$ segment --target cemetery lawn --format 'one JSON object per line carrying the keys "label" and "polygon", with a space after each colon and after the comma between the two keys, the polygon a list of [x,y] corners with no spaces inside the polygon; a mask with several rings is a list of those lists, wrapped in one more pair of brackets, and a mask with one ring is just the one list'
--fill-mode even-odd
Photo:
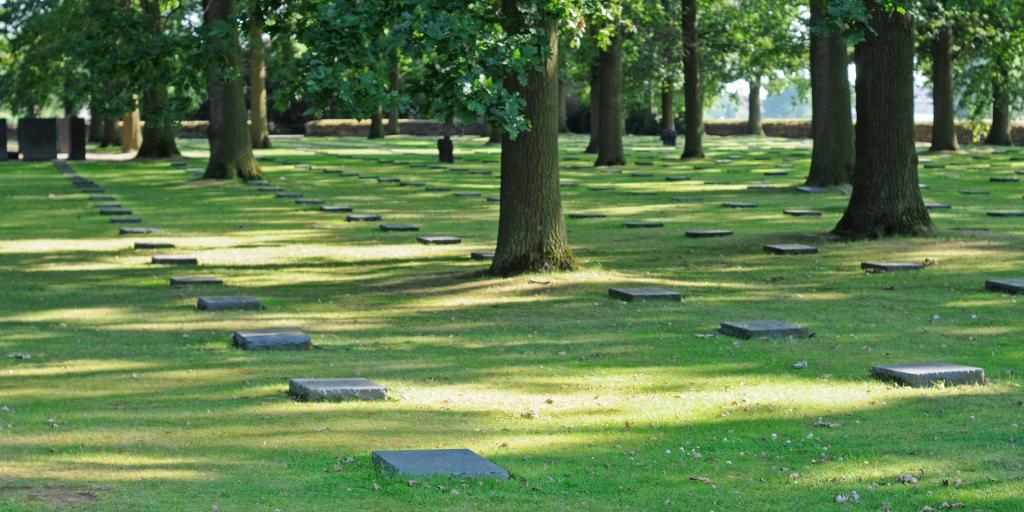
{"label": "cemetery lawn", "polygon": [[[625,510],[742,511],[955,509],[1010,512],[1024,510],[1024,299],[983,290],[986,278],[1024,278],[1024,218],[989,218],[987,210],[1024,210],[1024,184],[990,182],[990,177],[1024,171],[1024,151],[971,148],[962,154],[921,155],[925,201],[953,205],[931,213],[939,230],[931,237],[847,243],[826,236],[842,214],[848,195],[795,193],[809,165],[809,141],[708,137],[708,160],[688,164],[653,138],[626,137],[628,164],[621,175],[592,167],[580,135],[562,142],[565,212],[604,213],[606,218],[566,220],[580,271],[499,279],[484,275],[488,263],[469,260],[470,251],[493,251],[498,211],[498,148],[475,138],[456,138],[456,165],[436,166],[433,139],[282,139],[257,155],[452,188],[440,193],[263,161],[270,184],[421,229],[416,233],[379,231],[377,222],[356,222],[238,183],[189,182],[196,176],[163,161],[72,163],[79,175],[93,179],[161,234],[126,237],[49,163],[0,164],[0,438],[0,510],[135,510],[254,511],[347,510]],[[507,482],[381,476],[370,463],[371,450],[468,447],[513,473]],[[992,383],[982,387],[910,389],[872,381],[867,370],[874,364],[939,360],[983,367]],[[297,403],[286,395],[289,377],[367,377],[391,389],[387,402]],[[317,349],[303,352],[244,352],[229,346],[233,330],[293,326],[310,334]],[[812,327],[818,335],[800,340],[739,340],[716,334],[719,321],[781,319]],[[607,296],[614,286],[657,286],[682,292],[683,302],[623,303]],[[265,311],[196,312],[198,295],[251,295],[264,301]],[[929,262],[923,271],[871,275],[859,270],[861,261]],[[167,280],[180,274],[223,277],[225,287],[170,287]],[[772,242],[818,246],[817,255],[772,256],[761,249]],[[200,267],[150,266],[153,254],[196,255]],[[205,140],[180,141],[193,167],[203,167]],[[415,242],[420,235],[459,235],[461,245],[427,246]],[[730,229],[731,238],[686,238],[685,230]],[[135,251],[134,241],[171,241],[176,249]],[[662,221],[662,229],[626,229],[624,221]],[[822,217],[786,217],[784,209],[821,209]],[[724,201],[756,202],[757,208],[723,208]],[[481,191],[482,197],[454,197],[456,191]],[[746,190],[764,182],[786,189]]]}

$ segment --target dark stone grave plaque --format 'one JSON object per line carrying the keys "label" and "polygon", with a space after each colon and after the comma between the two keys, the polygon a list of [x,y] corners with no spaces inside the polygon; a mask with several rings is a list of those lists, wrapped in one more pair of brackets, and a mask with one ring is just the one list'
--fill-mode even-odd
{"label": "dark stone grave plaque", "polygon": [[68,160],[77,161],[86,159],[86,138],[87,133],[85,120],[77,117],[70,118],[70,127],[69,131],[70,135]]}
{"label": "dark stone grave plaque", "polygon": [[985,283],[986,290],[1007,293],[1015,295],[1024,294],[1024,278],[1019,279],[997,279],[987,280]]}
{"label": "dark stone grave plaque", "polygon": [[471,252],[470,256],[472,260],[477,261],[486,261],[494,259],[494,253],[490,252]]}
{"label": "dark stone grave plaque", "polygon": [[264,308],[260,300],[253,297],[245,296],[208,296],[197,298],[197,309],[208,311],[237,310],[259,310]]}
{"label": "dark stone grave plaque", "polygon": [[726,208],[741,209],[754,208],[758,207],[758,203],[746,202],[727,201],[720,204]]}
{"label": "dark stone grave plaque", "polygon": [[887,272],[920,270],[924,268],[924,264],[914,263],[882,262],[862,262],[861,267],[863,270],[874,273]]}
{"label": "dark stone grave plaque", "polygon": [[414,450],[376,451],[372,452],[372,461],[381,471],[398,475],[414,476],[465,477],[484,477],[504,480],[509,478],[509,473],[504,469],[483,458],[468,449],[444,449],[440,450]]}
{"label": "dark stone grave plaque", "polygon": [[138,235],[155,234],[160,232],[159,228],[147,227],[122,227],[118,230],[120,235]]}
{"label": "dark stone grave plaque", "polygon": [[175,255],[158,255],[156,256],[152,256],[151,261],[152,264],[179,265],[198,265],[198,261],[196,257]]}
{"label": "dark stone grave plaque", "polygon": [[24,118],[19,120],[17,130],[19,151],[25,161],[43,161],[56,159],[58,152],[57,142],[58,136],[57,119],[51,118]]}
{"label": "dark stone grave plaque", "polygon": [[322,205],[320,208],[321,211],[333,213],[347,213],[352,212],[353,208],[351,206],[343,205]]}
{"label": "dark stone grave plaque", "polygon": [[817,247],[801,244],[766,244],[764,247],[765,252],[778,255],[793,255],[816,254],[819,252]]}
{"label": "dark stone grave plaque", "polygon": [[726,335],[743,339],[762,338],[808,338],[814,335],[813,331],[809,328],[793,323],[774,320],[753,320],[755,321],[726,322],[720,323],[720,331]]}
{"label": "dark stone grave plaque", "polygon": [[459,244],[463,241],[457,237],[445,235],[429,235],[425,236],[420,236],[415,239],[420,243],[426,245],[446,245]]}
{"label": "dark stone grave plaque", "polygon": [[345,378],[339,379],[307,378],[289,380],[289,394],[300,401],[315,401],[338,402],[354,400],[378,401],[387,399],[388,393],[386,388],[365,378]]}
{"label": "dark stone grave plaque", "polygon": [[623,223],[626,228],[660,228],[664,226],[663,222],[653,221],[631,221]]}
{"label": "dark stone grave plaque", "polygon": [[380,221],[382,216],[376,214],[352,214],[346,216],[346,221],[351,222],[361,222]]}
{"label": "dark stone grave plaque", "polygon": [[232,339],[235,346],[245,350],[255,351],[262,350],[304,350],[312,348],[310,336],[298,329],[278,328],[274,329],[244,330],[233,333]]}
{"label": "dark stone grave plaque", "polygon": [[701,238],[724,237],[730,236],[734,233],[729,230],[693,230],[685,232],[685,235],[690,238]]}
{"label": "dark stone grave plaque", "polygon": [[950,386],[967,385],[982,385],[986,383],[985,373],[982,368],[938,362],[926,362],[875,366],[871,368],[871,373],[874,378],[885,381],[894,382],[908,386],[918,388],[932,387],[937,384]]}
{"label": "dark stone grave plaque", "polygon": [[789,209],[782,212],[787,215],[799,217],[818,217],[822,216],[823,212],[815,210],[797,209]]}
{"label": "dark stone grave plaque", "polygon": [[419,231],[419,227],[414,225],[406,224],[380,224],[379,229],[384,232],[412,232]]}
{"label": "dark stone grave plaque", "polygon": [[605,218],[608,216],[604,214],[594,213],[569,213],[568,216],[571,219],[594,219]]}
{"label": "dark stone grave plaque", "polygon": [[625,302],[656,300],[663,300],[677,302],[682,300],[680,293],[665,289],[656,287],[624,287],[620,288],[610,288],[608,291],[609,296]]}
{"label": "dark stone grave plaque", "polygon": [[990,211],[986,214],[991,217],[1003,218],[1020,217],[1024,217],[1024,211],[1020,210],[1005,210],[1001,211]]}
{"label": "dark stone grave plaque", "polygon": [[223,280],[213,276],[174,276],[170,278],[169,286],[190,286],[213,285],[223,285]]}
{"label": "dark stone grave plaque", "polygon": [[134,249],[139,250],[145,250],[162,249],[173,248],[176,246],[172,243],[164,242],[136,242],[134,245]]}

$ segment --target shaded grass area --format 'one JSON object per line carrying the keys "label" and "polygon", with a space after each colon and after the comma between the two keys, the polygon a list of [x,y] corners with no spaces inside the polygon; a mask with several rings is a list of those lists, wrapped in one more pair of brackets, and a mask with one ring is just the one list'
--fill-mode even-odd
{"label": "shaded grass area", "polygon": [[[472,138],[457,138],[457,164],[435,165],[433,140],[402,136],[382,142],[325,138],[289,139],[258,153],[272,185],[422,228],[420,233],[462,236],[461,246],[419,246],[413,233],[382,233],[375,223],[354,223],[243,184],[201,182],[165,161],[73,164],[80,175],[94,179],[161,233],[144,239],[173,241],[178,248],[163,253],[196,255],[199,269],[157,267],[110,223],[49,164],[4,164],[0,176],[0,267],[7,282],[0,290],[0,464],[0,508],[7,510],[300,510],[523,510],[871,510],[912,510],[962,502],[967,509],[1019,511],[1024,488],[1022,307],[1013,297],[983,291],[985,278],[1023,276],[1024,220],[986,217],[987,210],[1024,208],[1021,184],[990,183],[990,177],[1024,171],[1024,153],[971,148],[962,154],[924,155],[921,172],[926,200],[954,206],[932,213],[940,232],[928,238],[845,243],[824,234],[839,220],[847,198],[840,189],[817,195],[793,192],[808,166],[809,146],[799,141],[709,137],[707,161],[689,163],[651,138],[627,138],[629,164],[620,173],[592,167],[582,136],[562,139],[565,212],[604,212],[608,218],[566,221],[582,271],[505,279],[488,278],[468,253],[493,249],[499,205],[484,200],[498,191],[498,149]],[[430,479],[430,487],[379,475],[370,464],[371,449],[470,447],[514,473],[505,483]],[[866,371],[874,363],[933,360],[983,366],[993,383],[979,388],[911,390],[870,381]],[[285,396],[288,377],[368,377],[389,387],[395,399],[384,403],[303,404]],[[318,349],[302,353],[244,353],[228,347],[232,330],[274,326],[297,326],[311,334]],[[714,334],[718,322],[762,318],[796,321],[819,333],[808,340],[739,341]],[[624,304],[606,297],[609,286],[645,284],[681,290],[684,303]],[[200,294],[254,294],[267,304],[266,311],[202,313],[192,307]],[[341,167],[350,172],[453,188],[447,193],[296,168],[294,164]],[[866,260],[933,262],[921,273],[866,275],[858,268]],[[226,279],[224,288],[169,288],[170,275],[213,274]],[[816,244],[820,255],[784,257],[763,254],[763,243]],[[688,239],[684,230],[731,228],[730,239]],[[192,166],[202,167],[203,142],[180,142]],[[822,209],[821,218],[785,217],[788,208]],[[625,229],[630,220],[662,220],[662,229]],[[723,209],[723,201],[756,201],[754,209]],[[840,507],[834,497],[855,491],[861,501]],[[917,486],[897,483],[901,474],[918,477]],[[480,191],[482,197],[454,197],[453,191]],[[962,195],[960,190],[989,190],[988,196]],[[747,190],[757,184],[777,185],[778,190]]]}

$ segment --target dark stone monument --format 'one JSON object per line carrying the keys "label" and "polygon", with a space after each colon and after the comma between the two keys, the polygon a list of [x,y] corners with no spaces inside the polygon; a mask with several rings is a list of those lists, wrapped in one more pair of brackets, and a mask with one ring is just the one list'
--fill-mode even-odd
{"label": "dark stone monument", "polygon": [[443,235],[430,235],[426,236],[419,236],[416,240],[420,243],[426,245],[446,245],[459,244],[463,241],[458,237]]}
{"label": "dark stone monument", "polygon": [[985,286],[986,290],[1007,293],[1016,295],[1019,294],[1024,294],[1024,279],[994,279],[985,281]]}
{"label": "dark stone monument", "polygon": [[568,216],[571,219],[594,219],[605,218],[608,216],[604,214],[592,213],[569,213]]}
{"label": "dark stone monument", "polygon": [[299,400],[304,401],[318,401],[337,402],[355,400],[377,401],[387,399],[388,393],[386,388],[365,378],[349,378],[333,379],[306,378],[302,379],[290,379],[289,384],[289,394]]}
{"label": "dark stone monument", "polygon": [[802,244],[768,244],[764,245],[764,251],[770,254],[785,255],[793,255],[814,254],[818,254],[818,249],[815,247]]}
{"label": "dark stone monument", "polygon": [[443,138],[437,140],[438,156],[440,162],[447,163],[454,163],[454,146],[452,140]]}
{"label": "dark stone monument", "polygon": [[151,264],[182,265],[198,265],[198,261],[196,257],[189,256],[169,255],[159,255],[151,257]]}
{"label": "dark stone monument", "polygon": [[77,117],[70,118],[70,130],[69,153],[68,160],[76,161],[86,159],[86,149],[87,133],[85,120]]}
{"label": "dark stone monument", "polygon": [[376,214],[352,214],[345,217],[347,222],[359,222],[380,221],[382,216]]}
{"label": "dark stone monument", "polygon": [[253,297],[243,296],[212,296],[208,297],[198,297],[196,309],[208,311],[235,310],[258,310],[263,309],[262,303],[257,299]]}
{"label": "dark stone monument", "polygon": [[170,286],[182,286],[205,285],[223,285],[223,280],[213,276],[175,276],[170,278]]}
{"label": "dark stone monument", "polygon": [[115,224],[142,224],[143,219],[139,217],[114,217],[110,219],[110,223]]}
{"label": "dark stone monument", "polygon": [[693,230],[685,232],[685,235],[690,238],[700,238],[723,237],[730,236],[734,233],[729,230]]}
{"label": "dark stone monument", "polygon": [[746,202],[727,201],[720,204],[724,207],[737,209],[754,208],[758,207],[758,203]]}
{"label": "dark stone monument", "polygon": [[486,196],[486,201],[490,203],[500,203],[500,196]]}
{"label": "dark stone monument", "polygon": [[656,287],[639,287],[635,288],[610,288],[608,291],[609,297],[615,298],[622,301],[627,302],[653,300],[664,300],[678,302],[682,300],[681,296],[678,292]]}
{"label": "dark stone monument", "polygon": [[822,216],[822,212],[817,210],[795,209],[783,210],[783,213],[787,215],[799,217],[818,217]]}
{"label": "dark stone monument", "polygon": [[236,331],[232,337],[234,345],[245,350],[304,350],[312,348],[310,336],[297,329],[264,329],[260,330],[254,330]]}
{"label": "dark stone monument", "polygon": [[873,273],[886,272],[903,271],[920,270],[924,268],[924,264],[912,263],[875,262],[862,262],[860,267],[864,270]]}
{"label": "dark stone monument", "polygon": [[935,203],[926,203],[926,208],[929,210],[943,210],[950,209],[952,208],[949,204]]}
{"label": "dark stone monument", "polygon": [[120,235],[138,235],[155,234],[160,232],[159,228],[145,227],[122,227],[118,230]]}
{"label": "dark stone monument", "polygon": [[18,127],[18,139],[19,151],[25,161],[43,161],[56,159],[58,151],[57,144],[58,133],[57,126],[57,119],[51,118],[24,118],[19,120]]}
{"label": "dark stone monument", "polygon": [[99,211],[100,215],[108,216],[121,215],[129,215],[133,212],[129,209],[125,208],[100,208]]}
{"label": "dark stone monument", "polygon": [[1018,210],[1004,210],[1002,211],[991,211],[987,212],[988,216],[1001,218],[1020,217],[1024,217],[1024,211]]}
{"label": "dark stone monument", "polygon": [[419,231],[419,227],[414,225],[406,224],[380,224],[379,229],[384,232],[410,232]]}
{"label": "dark stone monument", "polygon": [[353,208],[349,206],[343,205],[322,205],[320,208],[321,211],[333,213],[347,213],[352,212]]}
{"label": "dark stone monument", "polygon": [[885,381],[895,382],[912,387],[932,387],[939,383],[943,385],[982,385],[987,382],[982,368],[938,362],[928,362],[926,363],[916,363],[876,366],[871,368],[871,373],[874,378]]}
{"label": "dark stone monument", "polygon": [[134,245],[134,249],[139,250],[147,250],[158,249],[173,248],[175,247],[173,243],[163,242],[136,242]]}
{"label": "dark stone monument", "polygon": [[676,146],[677,140],[677,132],[673,129],[669,128],[662,131],[660,135],[661,141],[664,146],[668,147],[672,147]]}
{"label": "dark stone monument", "polygon": [[425,191],[432,192],[446,192],[451,191],[451,187],[439,186],[430,186],[425,188]]}
{"label": "dark stone monument", "polygon": [[673,182],[687,181],[691,180],[691,177],[687,176],[678,175],[674,175],[672,176],[666,176],[666,181]]}
{"label": "dark stone monument", "polygon": [[294,192],[277,192],[275,195],[276,198],[289,198],[291,199],[300,198],[304,195],[302,193]]}
{"label": "dark stone monument", "polygon": [[720,331],[726,335],[743,339],[760,338],[808,338],[813,336],[814,332],[809,328],[792,323],[774,320],[755,320],[740,322],[724,322],[720,324]]}
{"label": "dark stone monument", "polygon": [[415,476],[464,477],[485,477],[505,480],[509,478],[509,472],[468,449],[441,449],[437,450],[415,450],[375,451],[371,453],[374,466],[385,472],[400,475]]}
{"label": "dark stone monument", "polygon": [[486,261],[493,260],[495,254],[491,252],[471,252],[470,256],[472,260],[477,261]]}
{"label": "dark stone monument", "polygon": [[959,190],[958,192],[963,195],[990,195],[990,191],[968,190]]}
{"label": "dark stone monument", "polygon": [[631,221],[623,223],[626,228],[660,228],[664,225],[662,222],[654,221]]}
{"label": "dark stone monument", "polygon": [[1019,178],[1016,176],[996,176],[990,178],[990,181],[996,183],[1014,183],[1019,182]]}

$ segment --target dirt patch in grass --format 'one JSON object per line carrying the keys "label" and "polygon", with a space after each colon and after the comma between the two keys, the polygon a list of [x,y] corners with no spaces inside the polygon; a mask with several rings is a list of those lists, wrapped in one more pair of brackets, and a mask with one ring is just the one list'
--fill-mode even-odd
{"label": "dirt patch in grass", "polygon": [[100,499],[99,492],[104,489],[58,485],[56,486],[37,486],[13,484],[0,484],[0,495],[22,495],[26,501],[43,503],[58,508],[73,507],[80,504],[96,502]]}

